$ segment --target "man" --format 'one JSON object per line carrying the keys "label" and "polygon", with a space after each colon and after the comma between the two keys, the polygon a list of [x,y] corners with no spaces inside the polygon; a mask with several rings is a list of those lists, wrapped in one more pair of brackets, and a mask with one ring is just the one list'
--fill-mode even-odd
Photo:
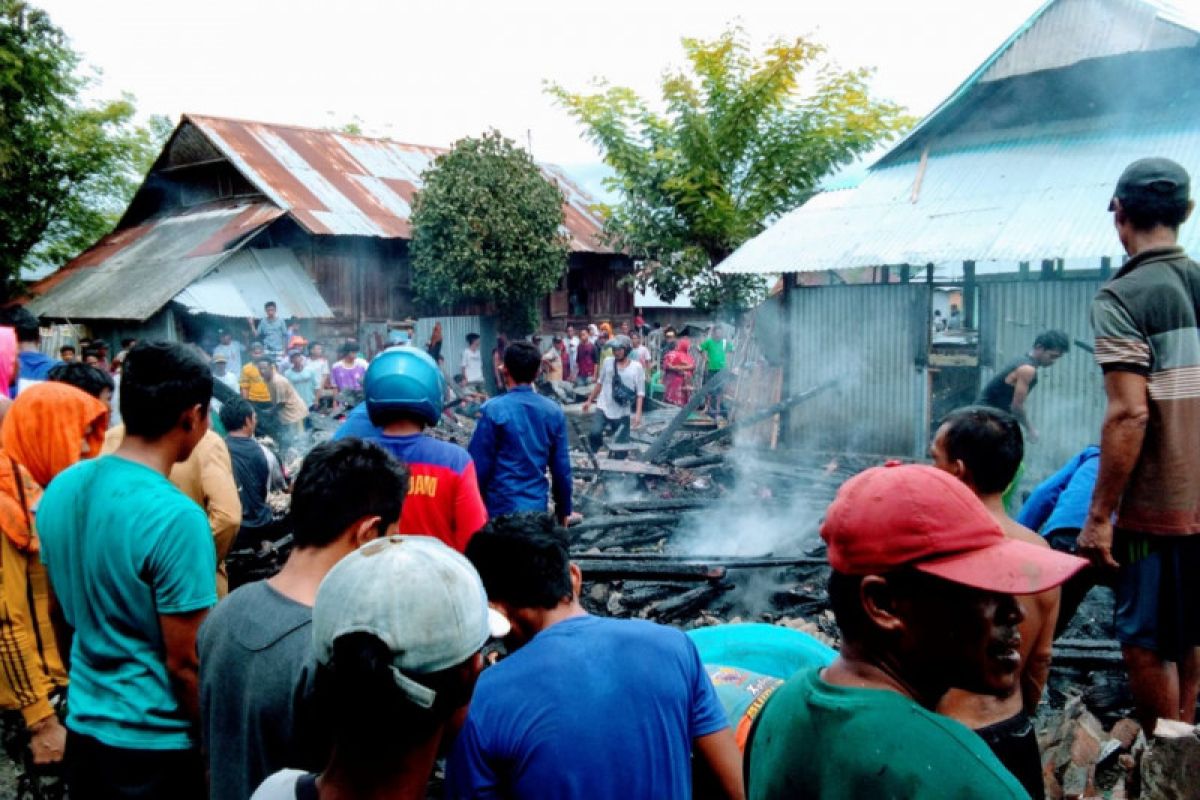
{"label": "man", "polygon": [[211,364],[213,378],[219,381],[234,392],[239,392],[241,387],[238,374],[229,371],[227,356],[221,353],[214,353]]}
{"label": "man", "polygon": [[18,394],[26,388],[48,379],[48,371],[59,362],[41,353],[40,348],[40,325],[36,317],[30,312],[23,308],[15,312],[14,325],[18,346],[18,357],[19,367],[16,393]]}
{"label": "man", "polygon": [[330,375],[331,388],[338,393],[347,392],[362,392],[363,380],[368,364],[357,356],[357,345],[351,342],[345,342],[340,349],[340,359],[332,365]]}
{"label": "man", "polygon": [[263,354],[256,360],[255,365],[270,395],[267,430],[279,438],[281,446],[289,446],[296,442],[303,434],[303,423],[308,414],[309,406],[305,404],[293,384],[276,371],[273,359]]}
{"label": "man", "polygon": [[241,342],[235,342],[231,331],[222,328],[219,332],[219,344],[213,348],[213,362],[215,363],[219,357],[224,357],[228,370],[234,375],[240,375],[243,364],[243,348]]}
{"label": "man", "polygon": [[[172,484],[203,509],[207,518],[217,559],[217,597],[223,597],[229,590],[224,560],[232,545],[242,519],[242,511],[236,487],[230,453],[223,438],[210,428],[203,436],[186,459],[171,466],[168,477]],[[101,454],[108,455],[117,452],[126,434],[126,426],[122,424],[108,428]]]}
{"label": "man", "polygon": [[[1022,525],[1038,532],[1051,547],[1058,551],[1073,554],[1078,552],[1078,536],[1086,520],[1098,473],[1100,451],[1098,446],[1089,445],[1069,459],[1063,467],[1036,487],[1023,504],[1017,520]],[[1101,585],[1111,589],[1114,577],[1110,569],[1090,566],[1075,575],[1061,587],[1060,609],[1054,635],[1056,639],[1065,632],[1081,603],[1094,586]]]}
{"label": "man", "polygon": [[327,406],[328,392],[332,389],[329,382],[331,368],[328,360],[323,351],[323,345],[318,342],[314,342],[309,345],[308,363],[317,376],[317,400],[319,405]]}
{"label": "man", "polygon": [[466,335],[467,346],[462,353],[462,372],[468,391],[483,391],[484,383],[483,364],[481,352],[481,338],[479,334],[471,332]]}
{"label": "man", "polygon": [[482,665],[480,651],[489,638],[505,634],[507,626],[497,613],[490,610],[478,575],[462,556],[432,538],[395,536],[367,544],[344,558],[329,573],[317,593],[312,624],[317,664],[315,699],[326,713],[333,742],[332,752],[320,775],[287,769],[270,777],[253,796],[254,800],[291,800],[298,797],[388,798],[392,800],[424,800],[440,743],[452,737],[453,721],[465,708]]}
{"label": "man", "polygon": [[579,343],[576,349],[576,363],[575,380],[577,385],[584,385],[593,382],[596,368],[597,348],[591,340],[591,335],[588,329],[584,328],[579,331]]}
{"label": "man", "polygon": [[446,797],[451,799],[488,797],[607,800],[650,800],[691,797],[692,753],[715,774],[723,798],[744,798],[739,754],[725,715],[693,643],[680,631],[643,620],[621,620],[589,616],[579,603],[581,572],[569,559],[566,533],[547,514],[521,514],[497,519],[471,541],[466,554],[481,575],[490,603],[509,619],[513,630],[505,642],[511,655],[481,674],[465,722],[447,764]]}
{"label": "man", "polygon": [[1016,595],[1035,594],[1058,585],[1084,564],[1081,559],[1006,537],[996,520],[961,481],[931,466],[891,464],[865,471],[844,483],[828,510],[821,531],[832,568],[828,594],[844,641],[837,659],[826,668],[811,668],[796,674],[767,701],[746,747],[749,798],[754,800],[884,798],[1028,798],[1027,793],[973,731],[932,710],[950,687],[1006,697],[1017,685],[1020,660],[1018,627],[1024,616]]}
{"label": "man", "polygon": [[[1107,408],[1101,435],[1099,472],[1086,523],[1078,538],[1080,549],[1097,564],[1117,569],[1116,622],[1139,720],[1149,735],[1159,717],[1193,723],[1200,675],[1200,580],[1200,474],[1200,387],[1191,377],[1200,370],[1200,329],[1195,311],[1200,305],[1200,269],[1177,244],[1178,228],[1192,213],[1189,176],[1176,162],[1157,158],[1136,161],[1122,173],[1110,204],[1118,236],[1130,259],[1099,292],[1091,307],[1097,360],[1104,372]],[[1117,512],[1115,539],[1112,515]]]}
{"label": "man", "polygon": [[296,349],[289,352],[289,366],[283,373],[284,378],[291,384],[308,409],[312,409],[316,406],[317,392],[319,385],[318,372],[308,364],[303,350]]}
{"label": "man", "polygon": [[477,475],[489,516],[493,518],[518,511],[546,511],[549,491],[545,477],[546,469],[550,469],[556,517],[563,525],[572,513],[572,477],[565,415],[560,405],[534,392],[531,385],[536,375],[541,358],[535,346],[526,342],[515,342],[506,349],[504,358],[507,393],[484,403],[468,450],[475,463]]}
{"label": "man", "polygon": [[[227,432],[225,441],[231,461],[234,480],[242,511],[241,523],[231,549],[258,549],[263,541],[273,541],[277,538],[273,512],[267,502],[271,479],[271,465],[265,447],[253,438],[257,420],[252,406],[244,400],[235,400],[221,406],[220,419]],[[244,581],[238,576],[234,576],[234,589]]]}
{"label": "man", "polygon": [[[303,704],[312,638],[313,605],[321,582],[333,566],[358,547],[394,530],[408,484],[404,467],[376,446],[355,439],[320,444],[307,455],[293,490],[290,520],[295,546],[282,570],[274,577],[238,588],[214,609],[199,634],[201,719],[213,800],[245,800],[270,773],[287,766],[319,767],[328,753]],[[258,446],[243,435],[241,441]]]}
{"label": "man", "polygon": [[649,376],[652,364],[652,358],[649,348],[644,345],[641,334],[635,330],[630,336],[631,346],[632,344],[631,357],[642,365],[644,371]]}
{"label": "man", "polygon": [[203,511],[166,479],[172,465],[186,460],[207,431],[212,382],[207,365],[184,345],[153,342],[136,345],[127,358],[122,379],[121,408],[127,431],[117,453],[75,465],[57,476],[47,490],[37,512],[42,557],[57,599],[56,631],[70,657],[70,702],[68,708],[69,793],[72,798],[204,797],[205,776],[195,734],[198,700],[196,633],[208,609],[216,603],[216,560],[211,531]]}
{"label": "man", "polygon": [[277,316],[277,304],[273,301],[267,301],[264,306],[266,317],[255,324],[254,318],[249,318],[252,335],[260,339],[267,353],[276,359],[285,352],[289,332],[285,321]]}
{"label": "man", "polygon": [[59,351],[61,361],[64,363],[76,362],[77,358],[76,349],[74,345],[67,344],[62,346]]}
{"label": "man", "polygon": [[613,357],[603,363],[598,380],[581,409],[585,415],[599,396],[598,411],[593,417],[589,438],[593,451],[599,450],[603,443],[605,432],[616,431],[615,442],[627,442],[629,437],[631,409],[633,409],[632,426],[635,430],[641,426],[643,406],[646,387],[645,374],[640,363],[630,359],[631,343],[627,337],[618,336],[613,339]]}
{"label": "man", "polygon": [[[364,381],[365,403],[370,424],[380,432],[362,436],[374,442],[408,466],[410,477],[408,492],[400,518],[399,533],[434,536],[462,553],[472,535],[487,522],[487,512],[480,495],[474,462],[468,452],[460,446],[424,435],[424,427],[436,425],[441,415],[445,393],[444,377],[429,354],[414,347],[395,347],[378,354],[368,369]],[[356,426],[344,434],[340,428],[334,439],[368,431]]]}
{"label": "man", "polygon": [[270,391],[257,368],[256,363],[266,355],[262,343],[255,342],[251,348],[251,357],[241,370],[239,378],[239,386],[243,398],[249,401],[261,410],[265,410],[271,401]]}
{"label": "man", "polygon": [[[563,363],[559,346],[561,342],[561,336],[554,335],[550,347],[541,355],[542,365],[542,377],[554,387],[563,380]],[[541,337],[534,337],[533,342],[540,352],[541,342]]]}
{"label": "man", "polygon": [[[1060,591],[1058,587],[1020,598],[1025,617],[1020,626],[1020,667],[1018,683],[1007,697],[952,689],[940,702],[938,711],[974,729],[1035,800],[1044,798],[1041,758],[1033,722],[1049,674],[1054,631],[1059,611]],[[976,494],[1008,538],[1042,547],[1050,547],[1040,536],[1011,519],[1004,510],[1003,493],[1011,482],[1024,456],[1020,426],[1013,415],[988,406],[962,408],[948,415],[936,433],[930,449],[935,466],[957,477]]]}
{"label": "man", "polygon": [[1038,368],[1049,368],[1070,349],[1070,340],[1063,331],[1049,330],[1038,335],[1034,341],[1032,349],[1026,354],[1002,366],[984,387],[979,399],[979,403],[1010,413],[1015,416],[1025,430],[1028,440],[1032,443],[1038,442],[1038,434],[1028,417],[1026,406],[1027,398],[1038,383]]}
{"label": "man", "polygon": [[[724,329],[722,325],[718,323],[711,326],[709,333],[705,340],[700,344],[699,348],[706,358],[706,369],[705,384],[707,387],[726,366],[727,362],[728,343],[725,338]],[[723,390],[709,391],[706,400],[706,411],[718,417],[723,414],[722,398]]]}
{"label": "man", "polygon": [[565,344],[568,352],[567,376],[569,380],[575,380],[579,374],[577,357],[580,338],[573,325],[567,325],[566,330]]}

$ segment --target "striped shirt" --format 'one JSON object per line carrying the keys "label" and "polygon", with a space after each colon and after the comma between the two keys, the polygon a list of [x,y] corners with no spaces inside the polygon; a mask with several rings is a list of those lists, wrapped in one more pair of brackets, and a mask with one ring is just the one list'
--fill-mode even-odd
{"label": "striped shirt", "polygon": [[1179,247],[1149,249],[1129,260],[1111,281],[1104,285],[1093,302],[1092,317],[1097,362],[1105,372],[1126,371],[1146,376],[1150,417],[1141,451],[1120,503],[1117,523],[1120,528],[1159,535],[1186,535],[1200,533],[1200,317],[1200,267]]}

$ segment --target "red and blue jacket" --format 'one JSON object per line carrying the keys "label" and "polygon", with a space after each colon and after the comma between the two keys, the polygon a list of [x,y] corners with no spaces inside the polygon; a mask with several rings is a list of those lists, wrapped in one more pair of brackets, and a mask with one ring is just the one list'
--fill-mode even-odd
{"label": "red and blue jacket", "polygon": [[354,437],[374,442],[406,465],[409,472],[409,487],[399,522],[399,533],[436,537],[459,552],[463,552],[472,535],[486,524],[488,517],[479,489],[474,463],[465,448],[421,434],[389,437],[367,421],[349,418],[335,434],[334,439]]}

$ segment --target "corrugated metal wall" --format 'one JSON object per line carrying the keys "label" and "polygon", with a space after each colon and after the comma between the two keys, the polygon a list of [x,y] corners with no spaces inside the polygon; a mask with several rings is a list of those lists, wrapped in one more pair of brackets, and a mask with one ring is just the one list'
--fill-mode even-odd
{"label": "corrugated metal wall", "polygon": [[[1033,281],[1014,283],[984,283],[979,287],[982,368],[981,383],[990,380],[999,367],[1029,351],[1037,334],[1048,329],[1061,329],[1072,338],[1091,343],[1090,304],[1100,285],[1098,280],[1080,281]],[[1086,445],[1097,442],[1105,405],[1102,375],[1091,354],[1073,346],[1070,352],[1051,368],[1039,370],[1039,382],[1028,403],[1029,418],[1040,434],[1039,442],[1026,445],[1026,473],[1029,485],[1053,472],[1073,454]]]}
{"label": "corrugated metal wall", "polygon": [[468,333],[478,333],[482,336],[481,349],[483,356],[485,377],[491,387],[491,351],[495,347],[497,331],[494,317],[474,316],[444,316],[442,317],[424,317],[417,320],[414,344],[424,349],[429,341],[435,323],[441,323],[443,336],[442,355],[444,359],[444,372],[448,380],[462,370],[462,354],[466,346],[466,337]]}
{"label": "corrugated metal wall", "polygon": [[795,409],[790,420],[790,447],[910,456],[919,456],[925,451],[928,392],[924,358],[927,347],[929,289],[925,284],[894,285],[859,285],[790,289],[787,299],[787,312],[790,323],[791,351],[790,390],[795,393],[829,379],[841,379],[838,387]]}

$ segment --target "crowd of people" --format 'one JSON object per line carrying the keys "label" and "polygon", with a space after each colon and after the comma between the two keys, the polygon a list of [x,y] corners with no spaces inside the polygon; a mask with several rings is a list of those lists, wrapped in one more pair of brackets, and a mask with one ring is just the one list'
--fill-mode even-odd
{"label": "crowd of people", "polygon": [[[843,484],[820,526],[832,570],[827,592],[842,639],[839,653],[788,644],[767,667],[760,646],[713,650],[697,636],[648,621],[596,618],[580,605],[582,575],[569,556],[572,480],[564,409],[534,388],[547,371],[568,381],[578,368],[598,410],[591,437],[639,424],[650,362],[685,379],[700,368],[685,339],[649,353],[636,331],[558,336],[547,351],[535,340],[506,343],[492,366],[504,392],[483,401],[467,448],[429,436],[453,394],[442,368],[440,329],[423,349],[398,336],[368,363],[349,341],[326,371],[312,343],[300,350],[269,304],[247,358],[227,334],[210,356],[187,344],[129,341],[113,359],[93,343],[57,364],[37,350],[37,320],[9,309],[0,328],[0,378],[16,397],[3,403],[0,437],[0,706],[31,770],[59,764],[71,798],[423,798],[440,758],[447,798],[1042,798],[1042,769],[1031,719],[1044,694],[1053,642],[1083,587],[1107,581],[1117,592],[1117,622],[1140,720],[1148,733],[1159,719],[1194,720],[1200,658],[1200,605],[1191,577],[1200,525],[1200,456],[1191,373],[1200,367],[1200,269],[1176,246],[1175,233],[1192,209],[1187,175],[1174,163],[1155,159],[1134,163],[1119,180],[1110,209],[1130,259],[1094,302],[1093,319],[1109,404],[1099,447],[1085,450],[1037,489],[1016,520],[1005,501],[1035,433],[1024,405],[1038,378],[1070,345],[1058,331],[1039,335],[1029,355],[999,370],[978,404],[943,419],[929,447],[932,466],[892,463],[866,470]],[[331,387],[362,394],[331,440],[312,448],[293,477],[254,436],[264,414],[296,426]],[[281,570],[260,581],[225,574],[229,549],[252,549],[286,533],[295,544]],[[486,383],[479,336],[468,336],[457,391],[483,395]],[[720,374],[729,347],[718,330],[701,345],[704,372]],[[727,626],[715,632],[727,642],[766,640],[760,626]],[[272,485],[290,489],[290,511],[279,520],[265,503]],[[212,428],[214,389],[225,395]]]}

